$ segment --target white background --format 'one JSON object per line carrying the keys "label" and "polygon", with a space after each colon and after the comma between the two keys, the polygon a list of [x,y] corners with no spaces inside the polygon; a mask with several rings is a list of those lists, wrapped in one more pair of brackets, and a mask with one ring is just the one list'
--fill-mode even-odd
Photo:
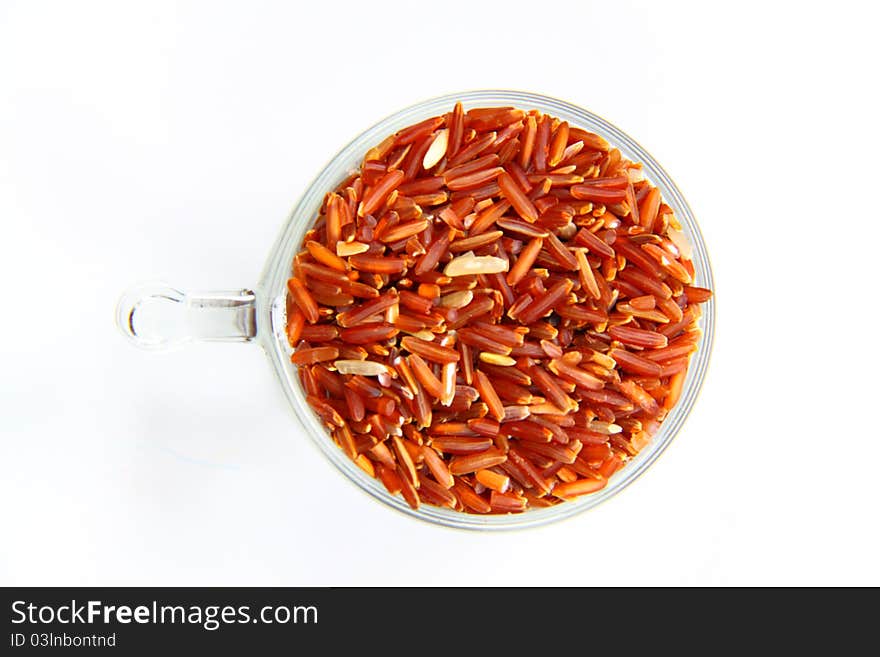
{"label": "white background", "polygon": [[[446,2],[334,2],[238,3],[1,2],[0,7],[0,270],[4,287],[0,347],[0,584],[289,585],[483,584],[614,585],[880,584],[878,380],[878,130],[876,17],[865,3]],[[226,289],[254,285],[276,233],[305,186],[330,157],[359,131],[404,106],[443,93],[476,88],[518,88],[561,97],[606,117],[645,145],[674,177],[700,220],[717,280],[718,332],[705,389],[684,429],[659,462],[635,484],[607,504],[574,519],[535,530],[498,534],[467,533],[426,525],[388,510],[345,481],[296,429],[265,357],[256,346],[198,344],[165,356],[134,350],[113,326],[115,300],[129,284],[159,278],[189,289]]]}

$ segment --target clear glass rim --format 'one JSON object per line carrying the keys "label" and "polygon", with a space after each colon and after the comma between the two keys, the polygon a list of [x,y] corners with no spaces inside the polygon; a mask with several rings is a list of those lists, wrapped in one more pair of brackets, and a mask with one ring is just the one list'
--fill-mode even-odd
{"label": "clear glass rim", "polygon": [[642,163],[646,178],[661,189],[662,197],[673,210],[692,246],[696,285],[714,289],[713,276],[705,243],[691,209],[670,176],[642,146],[610,122],[576,105],[551,97],[530,92],[507,90],[477,90],[439,96],[407,107],[381,120],[357,136],[337,153],[310,184],[289,215],[269,256],[257,290],[258,339],[268,355],[299,425],[319,450],[348,480],[376,499],[408,516],[450,528],[478,530],[509,530],[540,526],[578,515],[606,501],[627,487],[658,459],[678,433],[693,407],[705,377],[714,340],[715,296],[704,304],[700,324],[702,335],[692,359],[679,402],[665,420],[651,444],[612,477],[607,486],[599,492],[547,508],[507,515],[475,515],[427,505],[414,510],[399,496],[391,496],[379,481],[370,477],[351,461],[333,441],[305,402],[296,371],[289,359],[290,349],[286,339],[285,293],[292,259],[314,219],[325,194],[333,189],[358,166],[364,153],[390,134],[417,121],[448,112],[458,100],[468,107],[508,105],[545,112],[603,136],[627,158]]}

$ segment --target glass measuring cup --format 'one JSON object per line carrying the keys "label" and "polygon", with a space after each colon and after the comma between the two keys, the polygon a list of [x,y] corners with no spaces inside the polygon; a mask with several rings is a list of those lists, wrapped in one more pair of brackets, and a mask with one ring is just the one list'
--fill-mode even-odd
{"label": "glass measuring cup", "polygon": [[450,110],[457,100],[467,108],[506,105],[527,109],[536,109],[603,136],[627,158],[643,164],[645,176],[660,189],[663,199],[673,210],[693,248],[695,286],[714,288],[706,247],[694,216],[681,193],[660,165],[630,137],[600,117],[567,102],[527,92],[484,90],[437,97],[401,110],[369,128],[342,149],[316,177],[292,211],[268,257],[261,277],[253,288],[215,292],[184,292],[163,283],[134,287],[124,294],[117,307],[117,322],[124,335],[135,344],[146,349],[165,350],[192,340],[255,342],[265,351],[294,413],[294,420],[302,431],[343,475],[375,498],[408,515],[447,526],[472,529],[502,529],[537,525],[572,516],[607,500],[635,480],[659,456],[677,434],[694,403],[706,373],[714,330],[714,298],[705,303],[699,324],[703,333],[691,362],[679,402],[664,421],[652,442],[610,479],[609,484],[599,492],[548,508],[530,510],[520,514],[479,516],[427,505],[413,511],[401,497],[390,495],[378,480],[370,478],[337,447],[307,404],[294,366],[290,361],[291,349],[286,338],[286,295],[293,257],[299,250],[305,233],[315,220],[324,197],[359,166],[364,153],[387,136],[404,127]]}

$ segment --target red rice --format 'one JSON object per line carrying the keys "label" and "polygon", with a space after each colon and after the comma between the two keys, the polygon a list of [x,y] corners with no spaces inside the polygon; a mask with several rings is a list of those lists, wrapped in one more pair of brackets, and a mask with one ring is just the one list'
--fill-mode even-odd
{"label": "red rice", "polygon": [[360,170],[327,197],[293,264],[289,282],[287,335],[307,400],[339,446],[368,475],[378,478],[392,495],[400,493],[413,508],[426,503],[473,513],[515,513],[595,493],[650,441],[682,393],[690,357],[697,348],[699,305],[711,298],[712,291],[695,286],[691,249],[659,190],[601,137],[538,112],[507,108],[476,108],[465,112],[459,102],[448,114],[428,119],[394,134],[367,153]]}

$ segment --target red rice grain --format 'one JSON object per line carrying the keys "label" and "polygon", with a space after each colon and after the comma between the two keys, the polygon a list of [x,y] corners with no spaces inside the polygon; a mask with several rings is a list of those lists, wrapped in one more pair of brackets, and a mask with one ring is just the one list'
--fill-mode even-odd
{"label": "red rice grain", "polygon": [[482,469],[475,472],[475,479],[486,488],[499,493],[504,493],[508,491],[510,487],[510,480],[509,476],[502,474],[490,469]]}
{"label": "red rice grain", "polygon": [[484,437],[460,436],[444,436],[431,436],[431,445],[437,450],[444,453],[453,454],[468,454],[485,451],[492,445],[492,441]]}
{"label": "red rice grain", "polygon": [[464,506],[469,510],[473,512],[484,514],[491,512],[491,506],[483,497],[478,494],[461,478],[457,478],[454,486],[453,491]]}
{"label": "red rice grain", "polygon": [[420,355],[426,359],[436,363],[456,362],[460,360],[460,354],[454,349],[420,339],[415,337],[407,336],[400,341],[402,348],[414,354]]}
{"label": "red rice grain", "polygon": [[295,278],[288,279],[288,287],[294,303],[298,306],[303,315],[308,322],[313,324],[319,320],[319,312],[317,304],[312,296],[303,283],[303,282]]}
{"label": "red rice grain", "polygon": [[494,447],[484,452],[453,457],[450,461],[449,466],[450,473],[454,475],[461,475],[475,472],[475,471],[499,465],[507,460],[507,456]]}
{"label": "red rice grain", "polygon": [[494,419],[500,422],[504,419],[505,412],[499,397],[488,377],[480,370],[474,371],[474,385],[482,398],[487,405],[490,413]]}
{"label": "red rice grain", "polygon": [[498,183],[501,193],[524,220],[533,223],[538,220],[538,212],[533,204],[520,187],[508,173],[502,172],[498,179]]}
{"label": "red rice grain", "polygon": [[391,495],[401,494],[413,509],[424,503],[470,513],[515,513],[568,501],[603,490],[614,473],[647,446],[681,396],[691,357],[698,347],[700,307],[713,293],[693,284],[692,249],[657,187],[644,180],[640,165],[628,161],[599,136],[539,112],[508,107],[464,109],[459,103],[448,113],[405,128],[366,153],[361,169],[325,198],[318,219],[304,239],[288,283],[286,334],[307,400],[336,443],[369,476],[379,479]]}
{"label": "red rice grain", "polygon": [[306,365],[320,362],[333,360],[337,358],[339,354],[339,350],[335,347],[325,346],[313,348],[299,348],[291,355],[291,361],[297,365]]}

